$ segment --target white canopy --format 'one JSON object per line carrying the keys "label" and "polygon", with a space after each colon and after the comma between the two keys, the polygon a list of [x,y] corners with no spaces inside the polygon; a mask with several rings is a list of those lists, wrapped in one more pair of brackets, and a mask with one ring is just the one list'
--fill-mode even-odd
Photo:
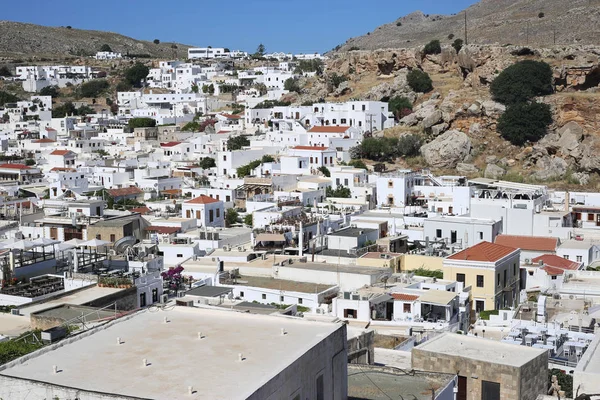
{"label": "white canopy", "polygon": [[8,247],[12,249],[27,250],[37,246],[31,241],[25,240],[21,240],[16,242],[9,246]]}
{"label": "white canopy", "polygon": [[50,246],[55,244],[60,243],[60,241],[52,239],[44,238],[38,238],[33,241],[34,245],[38,247],[43,247]]}
{"label": "white canopy", "polygon": [[85,242],[84,240],[73,238],[75,239],[71,239],[63,243],[74,245],[76,247],[82,246]]}
{"label": "white canopy", "polygon": [[105,246],[109,244],[111,244],[111,242],[97,239],[93,239],[81,243],[80,245],[84,246],[93,247],[100,247]]}
{"label": "white canopy", "polygon": [[65,243],[60,243],[55,246],[55,250],[60,251],[65,251],[70,250],[77,247],[78,246],[69,243],[63,242]]}

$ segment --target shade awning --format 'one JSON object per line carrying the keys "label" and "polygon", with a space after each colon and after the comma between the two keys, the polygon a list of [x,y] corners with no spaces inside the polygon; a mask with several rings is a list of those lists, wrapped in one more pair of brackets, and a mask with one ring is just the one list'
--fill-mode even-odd
{"label": "shade awning", "polygon": [[452,302],[452,300],[458,296],[458,294],[454,292],[449,292],[441,290],[429,290],[424,293],[420,295],[420,299],[421,303],[425,303],[445,306]]}
{"label": "shade awning", "polygon": [[283,234],[262,233],[257,236],[256,239],[257,242],[286,242],[286,240]]}

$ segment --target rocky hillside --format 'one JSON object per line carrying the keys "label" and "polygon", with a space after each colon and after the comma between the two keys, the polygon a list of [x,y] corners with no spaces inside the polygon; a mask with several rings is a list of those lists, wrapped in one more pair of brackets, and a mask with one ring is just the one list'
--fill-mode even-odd
{"label": "rocky hillside", "polygon": [[99,31],[83,30],[67,27],[50,27],[10,21],[0,21],[0,56],[21,56],[25,57],[38,56],[78,55],[83,56],[95,54],[103,44],[108,44],[114,52],[148,55],[157,58],[172,58],[177,57],[186,58],[189,46],[171,43],[163,43],[155,44],[151,42],[138,40],[115,33]]}
{"label": "rocky hillside", "polygon": [[[537,46],[579,44],[594,44],[600,41],[600,0],[482,0],[467,9],[468,42],[472,44],[505,44]],[[425,15],[421,12],[416,12],[379,27],[365,35],[350,39],[337,50],[345,51],[357,46],[360,50],[369,50],[423,45],[433,39],[437,39],[449,45],[456,38],[465,38],[464,29],[464,13],[453,15]]]}
{"label": "rocky hillside", "polygon": [[[526,48],[510,46],[484,46],[468,45],[457,54],[453,48],[447,48],[439,55],[423,56],[418,49],[406,49],[363,51],[339,54],[328,62],[326,77],[319,80],[307,82],[298,102],[317,97],[325,97],[329,100],[374,99],[402,95],[415,102],[414,112],[400,120],[399,126],[384,132],[388,136],[419,134],[426,144],[421,148],[422,159],[412,161],[412,167],[429,167],[441,173],[461,173],[469,176],[504,177],[515,181],[556,183],[562,185],[585,185],[596,188],[600,183],[600,134],[598,130],[600,110],[600,47],[588,46],[573,46],[561,48]],[[515,146],[504,140],[496,130],[497,122],[505,107],[491,99],[489,84],[507,67],[523,59],[543,60],[553,68],[555,93],[537,100],[551,105],[554,121],[545,137],[537,143],[521,147]],[[406,74],[415,67],[428,72],[433,81],[434,91],[427,94],[414,93],[407,84]],[[327,86],[327,77],[332,74],[346,75],[350,78],[336,89]]]}

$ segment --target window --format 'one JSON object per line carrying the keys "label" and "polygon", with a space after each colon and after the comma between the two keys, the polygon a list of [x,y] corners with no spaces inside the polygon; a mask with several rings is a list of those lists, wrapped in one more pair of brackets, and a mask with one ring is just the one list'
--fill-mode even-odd
{"label": "window", "polygon": [[115,242],[116,238],[115,234],[110,234],[110,240],[111,242]]}
{"label": "window", "polygon": [[556,280],[558,278],[556,277],[558,276],[555,275],[551,276],[552,281],[553,280]]}
{"label": "window", "polygon": [[280,302],[284,302],[284,296],[280,296]]}
{"label": "window", "polygon": [[100,238],[102,238],[101,234],[97,234],[96,237],[96,239],[101,240],[103,240]]}
{"label": "window", "polygon": [[503,272],[503,285],[506,286],[507,286],[507,272],[506,268]]}
{"label": "window", "polygon": [[482,383],[481,396],[481,400],[500,400],[500,383],[491,382],[483,380]]}
{"label": "window", "polygon": [[357,311],[354,309],[344,309],[344,318],[355,319],[356,319]]}
{"label": "window", "polygon": [[214,219],[214,212],[213,210],[209,210],[209,222],[211,222],[212,223]]}
{"label": "window", "polygon": [[154,303],[158,302],[158,290],[159,289],[155,288],[153,289],[152,290],[152,302]]}
{"label": "window", "polygon": [[242,291],[241,290],[239,295],[242,299],[244,296],[244,292]]}
{"label": "window", "polygon": [[484,237],[483,232],[478,232],[479,238],[481,240],[483,240]]}
{"label": "window", "polygon": [[216,217],[219,218],[220,218],[220,209],[216,209]]}
{"label": "window", "polygon": [[582,262],[582,256],[576,256],[576,261],[578,262]]}
{"label": "window", "polygon": [[226,161],[227,160],[227,156],[225,155],[223,155],[223,161]]}
{"label": "window", "polygon": [[516,264],[517,263],[513,264],[513,274],[516,278],[517,273],[517,269]]}
{"label": "window", "polygon": [[530,270],[531,271],[528,271],[529,276],[533,276],[534,275],[534,271]]}
{"label": "window", "polygon": [[393,181],[391,180],[389,181],[388,182],[388,188],[393,188],[394,184],[393,186]]}
{"label": "window", "polygon": [[436,229],[436,238],[441,238],[442,236],[442,230],[440,229]]}
{"label": "window", "polygon": [[227,195],[226,198],[226,202],[230,202],[231,200],[231,196]]}
{"label": "window", "polygon": [[403,312],[406,313],[411,313],[412,311],[412,305],[409,303],[403,303]]}
{"label": "window", "polygon": [[316,383],[316,400],[324,400],[324,379],[323,375],[319,375],[317,378]]}
{"label": "window", "polygon": [[261,296],[263,300],[266,300],[266,294],[262,294],[262,296]]}
{"label": "window", "polygon": [[179,258],[183,258],[183,254],[177,254],[176,257]]}
{"label": "window", "polygon": [[569,260],[569,255],[563,255],[563,258],[567,260]]}
{"label": "window", "polygon": [[484,311],[485,307],[485,302],[482,300],[476,300],[475,304],[476,308],[476,312],[479,312]]}
{"label": "window", "polygon": [[344,179],[344,184],[347,188],[348,184],[348,179]]}
{"label": "window", "polygon": [[587,216],[587,220],[590,221],[594,221],[595,219],[595,217],[594,219],[595,215],[591,213],[588,213]]}
{"label": "window", "polygon": [[484,276],[482,275],[477,275],[476,280],[476,286],[481,288],[484,287]]}
{"label": "window", "polygon": [[457,273],[456,276],[456,281],[458,282],[465,283],[466,277],[465,279],[465,274],[461,273]]}
{"label": "window", "polygon": [[302,298],[298,298],[298,304],[303,304],[303,299]]}

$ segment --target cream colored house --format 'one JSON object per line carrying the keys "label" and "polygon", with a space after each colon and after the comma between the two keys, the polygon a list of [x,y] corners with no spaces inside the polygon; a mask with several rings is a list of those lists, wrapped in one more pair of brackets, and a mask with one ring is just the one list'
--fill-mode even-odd
{"label": "cream colored house", "polygon": [[471,287],[472,303],[475,311],[492,310],[516,306],[519,298],[520,284],[520,250],[515,248],[491,243],[484,241],[444,259],[443,264],[444,280],[454,280],[465,283],[465,287]]}

